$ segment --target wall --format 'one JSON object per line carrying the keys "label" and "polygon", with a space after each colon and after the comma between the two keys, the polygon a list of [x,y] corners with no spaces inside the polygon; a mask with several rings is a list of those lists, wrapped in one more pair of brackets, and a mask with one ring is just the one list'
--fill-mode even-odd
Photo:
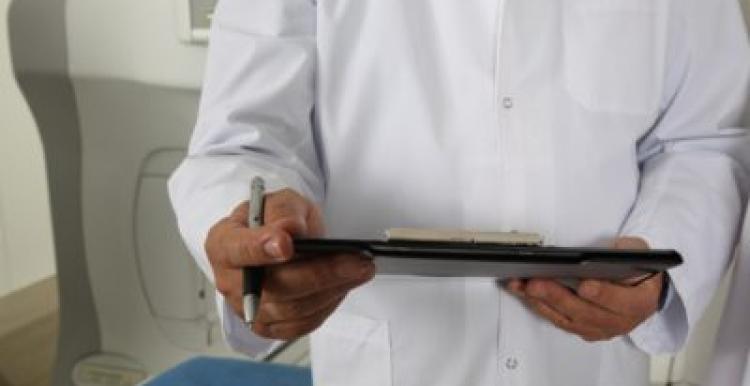
{"label": "wall", "polygon": [[[0,222],[0,296],[1,297],[9,291],[11,286],[11,280],[9,264],[7,256],[8,254],[5,239],[5,233],[3,227],[2,222]],[[3,219],[2,211],[0,211],[0,221]],[[0,115],[4,111],[0,109]],[[0,202],[2,202],[2,198],[0,195]],[[0,204],[0,210],[2,209],[2,206]]]}
{"label": "wall", "polygon": [[11,69],[8,38],[7,14],[10,0],[0,0],[0,118],[0,202],[0,296],[32,284],[53,275],[55,271],[51,227],[45,170],[41,145],[35,123],[13,77]]}

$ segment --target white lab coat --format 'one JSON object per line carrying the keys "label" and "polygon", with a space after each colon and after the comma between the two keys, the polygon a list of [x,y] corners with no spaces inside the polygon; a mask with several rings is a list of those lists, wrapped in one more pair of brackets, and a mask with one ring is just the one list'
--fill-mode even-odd
{"label": "white lab coat", "polygon": [[[203,247],[207,230],[247,196],[250,177],[262,174],[273,188],[291,187],[322,205],[330,237],[379,237],[386,228],[398,226],[541,232],[551,245],[601,245],[620,234],[642,236],[655,248],[679,248],[686,264],[670,272],[677,294],[667,308],[625,337],[593,344],[558,329],[538,317],[491,279],[440,279],[382,276],[352,293],[312,338],[313,375],[317,386],[643,385],[648,379],[648,353],[676,350],[700,315],[725,269],[738,227],[745,167],[738,155],[746,150],[746,131],[735,127],[747,99],[750,51],[736,0],[221,0],[214,19],[208,66],[198,120],[188,156],[169,183],[182,234],[200,266],[212,276]],[[220,300],[227,340],[236,349],[252,355],[265,351],[271,343],[252,335]]]}
{"label": "white lab coat", "polygon": [[705,386],[750,386],[750,211],[748,211],[745,221],[729,294],[720,326],[713,359]]}

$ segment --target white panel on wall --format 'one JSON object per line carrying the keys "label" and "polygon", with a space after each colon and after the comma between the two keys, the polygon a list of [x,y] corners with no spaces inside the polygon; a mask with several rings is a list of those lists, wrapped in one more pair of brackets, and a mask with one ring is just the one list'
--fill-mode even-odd
{"label": "white panel on wall", "polygon": [[24,287],[54,274],[54,260],[51,225],[46,178],[42,147],[36,125],[14,78],[11,65],[8,38],[7,14],[10,0],[0,0],[0,92],[0,114],[2,118],[0,128],[0,201],[0,290],[10,291]]}
{"label": "white panel on wall", "polygon": [[[184,12],[189,7],[178,7],[176,0],[120,1],[85,0],[67,1],[68,36],[76,38],[69,40],[69,65],[71,73],[79,77],[87,77],[132,80],[150,84],[192,88],[199,88],[202,81],[205,46],[184,43],[179,40],[180,23],[186,24]],[[102,21],[106,20],[107,28],[102,28]]]}

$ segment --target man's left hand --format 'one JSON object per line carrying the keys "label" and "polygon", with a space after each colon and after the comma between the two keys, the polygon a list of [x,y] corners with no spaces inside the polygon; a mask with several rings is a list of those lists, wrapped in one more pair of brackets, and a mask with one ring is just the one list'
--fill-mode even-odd
{"label": "man's left hand", "polygon": [[[551,279],[511,280],[507,286],[508,290],[522,299],[537,313],[561,329],[577,335],[587,341],[599,341],[612,339],[630,332],[657,311],[662,287],[662,273],[636,285],[598,280],[583,280],[575,292]],[[616,240],[613,245],[615,249],[649,249],[648,245],[642,238],[624,237]]]}

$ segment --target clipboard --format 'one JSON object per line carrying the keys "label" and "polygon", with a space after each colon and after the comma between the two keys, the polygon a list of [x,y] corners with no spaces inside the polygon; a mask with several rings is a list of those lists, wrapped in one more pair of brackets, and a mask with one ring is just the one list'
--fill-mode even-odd
{"label": "clipboard", "polygon": [[646,278],[682,264],[683,260],[680,254],[673,250],[629,250],[581,247],[563,247],[532,245],[512,245],[496,243],[480,243],[459,241],[373,240],[343,239],[295,239],[294,244],[296,253],[301,257],[325,254],[354,253],[372,257],[380,275],[407,275],[437,277],[490,277],[502,280],[514,278],[586,279],[623,280],[638,278]]}

